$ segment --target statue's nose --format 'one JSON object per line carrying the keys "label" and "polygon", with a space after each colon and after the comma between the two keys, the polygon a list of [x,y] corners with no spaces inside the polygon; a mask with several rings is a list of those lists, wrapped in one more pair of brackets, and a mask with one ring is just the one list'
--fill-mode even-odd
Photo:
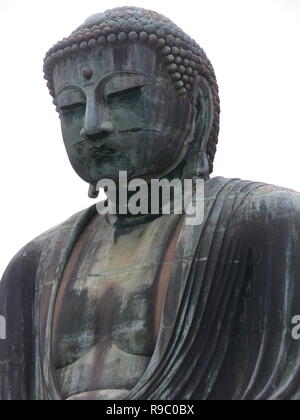
{"label": "statue's nose", "polygon": [[83,127],[80,134],[82,138],[88,138],[92,140],[101,137],[105,136],[105,135],[113,132],[114,128],[112,122],[108,121],[103,121],[98,127],[96,126]]}
{"label": "statue's nose", "polygon": [[91,101],[87,105],[85,117],[84,121],[84,125],[80,133],[81,137],[85,139],[87,138],[92,140],[97,139],[113,132],[114,128],[113,124],[110,120],[109,115],[107,109],[103,106],[101,104],[97,104],[96,101]]}
{"label": "statue's nose", "polygon": [[114,127],[111,121],[104,121],[98,126],[87,126],[83,127],[80,134],[82,138],[87,138],[91,140],[95,140],[106,135],[111,133],[114,131]]}

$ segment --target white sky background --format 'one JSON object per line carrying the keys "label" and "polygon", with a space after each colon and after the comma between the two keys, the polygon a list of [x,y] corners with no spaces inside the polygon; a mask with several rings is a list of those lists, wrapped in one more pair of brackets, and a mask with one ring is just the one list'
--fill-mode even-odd
{"label": "white sky background", "polygon": [[1,89],[0,113],[1,117],[0,192],[1,196],[0,241],[0,277],[11,258],[26,243],[46,230],[63,221],[76,212],[91,205],[94,201],[87,197],[88,186],[73,171],[68,161],[61,138],[59,122],[43,79],[42,64],[45,52],[56,42],[67,36],[91,14],[118,6],[129,5],[140,6],[158,11],[170,18],[196,40],[203,47],[214,66],[220,87],[222,113],[220,137],[214,175],[262,181],[292,188],[300,191],[300,120],[299,116],[300,80],[300,0],[202,0],[183,2],[153,0],[101,1],[90,0],[82,1],[54,0],[50,2],[35,0],[0,0],[0,19],[1,59],[0,73]]}

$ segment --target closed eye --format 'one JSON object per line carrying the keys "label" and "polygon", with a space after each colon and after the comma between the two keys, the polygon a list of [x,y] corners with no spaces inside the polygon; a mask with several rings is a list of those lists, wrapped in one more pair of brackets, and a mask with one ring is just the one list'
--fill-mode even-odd
{"label": "closed eye", "polygon": [[129,88],[114,92],[111,93],[107,95],[108,97],[108,99],[119,98],[125,98],[138,95],[141,94],[143,86],[135,86]]}
{"label": "closed eye", "polygon": [[62,112],[74,110],[84,107],[86,105],[83,103],[75,103],[67,105],[66,105],[59,108]]}

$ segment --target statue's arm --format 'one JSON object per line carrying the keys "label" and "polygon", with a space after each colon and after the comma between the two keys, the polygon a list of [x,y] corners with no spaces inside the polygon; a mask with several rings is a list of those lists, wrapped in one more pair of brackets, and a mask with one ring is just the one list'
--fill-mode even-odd
{"label": "statue's arm", "polygon": [[240,335],[248,338],[240,338],[240,347],[247,342],[247,352],[249,356],[242,370],[243,384],[239,397],[242,399],[283,400],[300,399],[300,340],[293,337],[293,319],[296,315],[300,315],[300,194],[284,189],[271,186],[262,186],[257,190],[244,207],[242,205],[235,221],[243,232],[241,236],[248,249],[248,263],[246,284],[243,293],[239,317]]}
{"label": "statue's arm", "polygon": [[0,344],[0,400],[25,400],[33,398],[34,382],[34,319],[33,315],[34,291],[36,267],[36,255],[33,244],[29,244],[20,251],[13,259],[8,266],[0,283],[0,311],[1,321]]}

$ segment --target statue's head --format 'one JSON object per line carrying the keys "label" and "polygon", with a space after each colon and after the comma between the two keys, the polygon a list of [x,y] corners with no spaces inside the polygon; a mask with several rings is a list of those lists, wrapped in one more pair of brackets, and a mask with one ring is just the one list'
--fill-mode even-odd
{"label": "statue's head", "polygon": [[129,178],[137,177],[146,179],[166,176],[175,171],[181,170],[194,176],[208,177],[212,170],[219,129],[219,105],[218,88],[213,69],[203,50],[188,36],[169,20],[157,13],[137,8],[123,7],[92,16],[69,37],[55,45],[46,55],[44,69],[49,89],[60,115],[63,137],[71,164],[80,177],[92,185],[104,178],[117,179],[119,171],[127,171]]}

